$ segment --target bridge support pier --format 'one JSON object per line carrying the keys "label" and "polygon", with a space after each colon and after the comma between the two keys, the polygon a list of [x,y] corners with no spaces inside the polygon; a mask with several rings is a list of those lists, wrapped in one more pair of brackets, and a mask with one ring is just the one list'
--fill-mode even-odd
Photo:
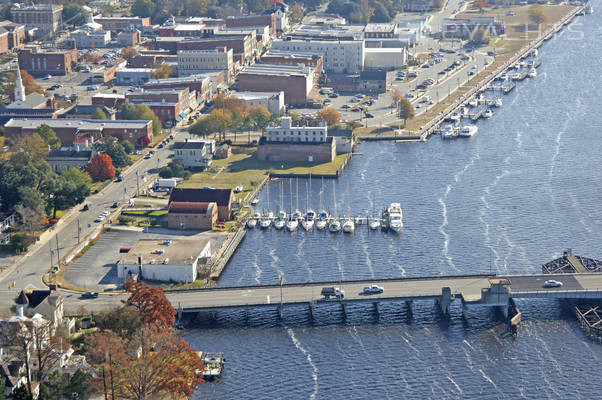
{"label": "bridge support pier", "polygon": [[313,322],[314,320],[314,306],[313,302],[309,302],[311,303],[308,303],[308,307],[309,317],[310,322]]}
{"label": "bridge support pier", "polygon": [[281,323],[283,320],[283,308],[280,304],[277,309],[278,319]]}
{"label": "bridge support pier", "polygon": [[405,303],[407,309],[409,314],[412,314],[413,312],[412,310],[413,300],[406,300]]}
{"label": "bridge support pier", "polygon": [[500,306],[496,306],[501,313],[502,313],[504,320],[504,321],[508,321],[509,313],[509,308],[510,308],[509,304],[505,304],[507,305]]}
{"label": "bridge support pier", "polygon": [[341,311],[343,319],[343,321],[346,321],[347,317],[346,307],[345,303],[341,303]]}
{"label": "bridge support pier", "polygon": [[443,287],[442,290],[442,294],[440,298],[436,300],[441,312],[445,317],[449,317],[450,311],[450,307],[452,299],[450,287]]}

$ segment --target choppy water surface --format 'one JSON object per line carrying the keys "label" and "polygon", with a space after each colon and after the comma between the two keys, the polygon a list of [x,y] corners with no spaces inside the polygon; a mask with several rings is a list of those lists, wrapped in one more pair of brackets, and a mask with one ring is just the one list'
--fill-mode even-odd
{"label": "choppy water surface", "polygon": [[[598,13],[578,20],[572,31],[584,31],[583,41],[567,32],[541,46],[538,78],[520,82],[491,120],[479,122],[479,134],[471,140],[442,141],[435,137],[425,144],[364,143],[338,182],[313,180],[310,195],[313,210],[323,204],[333,213],[336,198],[337,214],[374,214],[391,202],[401,202],[404,213],[404,234],[397,237],[358,226],[354,235],[251,230],[219,282],[222,286],[276,283],[281,273],[286,282],[473,273],[540,273],[541,264],[559,255],[566,246],[587,257],[602,258],[602,214],[600,200],[602,181],[602,117],[600,110],[602,51],[602,14]],[[213,327],[186,332],[186,337],[197,349],[225,352],[228,360],[224,377],[217,383],[202,385],[195,397],[228,399],[469,398],[599,398],[602,387],[597,372],[602,361],[602,347],[587,340],[568,313],[555,300],[519,302],[524,317],[518,339],[504,338],[502,327],[489,308],[471,308],[468,322],[462,320],[459,305],[454,303],[450,321],[441,320],[432,303],[417,303],[411,316],[403,304],[382,303],[378,310],[368,304],[349,306],[346,318],[336,305],[319,307],[312,325],[304,308],[286,309],[283,326],[277,322],[275,312],[258,310],[223,313]],[[283,204],[288,212],[293,191],[293,208],[297,204],[296,181],[282,180]],[[278,210],[281,181],[273,181],[269,186],[270,209]],[[306,209],[307,197],[306,180],[299,180],[299,209]],[[268,190],[262,191],[260,207],[267,208]],[[600,1],[592,3],[598,12],[602,5]]]}

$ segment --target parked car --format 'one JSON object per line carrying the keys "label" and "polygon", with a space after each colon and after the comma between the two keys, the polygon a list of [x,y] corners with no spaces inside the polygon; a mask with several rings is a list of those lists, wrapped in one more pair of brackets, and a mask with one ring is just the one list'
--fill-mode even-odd
{"label": "parked car", "polygon": [[49,75],[45,75],[43,78],[44,80],[48,80],[52,78],[52,75],[48,74]]}
{"label": "parked car", "polygon": [[343,109],[348,109],[352,107],[349,105],[349,104],[345,104],[340,107]]}
{"label": "parked car", "polygon": [[81,210],[82,211],[88,211],[89,209],[89,205],[87,204],[85,204]]}
{"label": "parked car", "polygon": [[411,93],[408,93],[404,95],[405,98],[410,99],[414,98],[415,96],[415,95]]}
{"label": "parked car", "polygon": [[329,98],[337,98],[340,96],[336,93],[331,93],[327,96],[329,96]]}
{"label": "parked car", "polygon": [[408,75],[408,77],[412,78],[416,78],[418,76],[417,72],[409,72]]}
{"label": "parked car", "polygon": [[123,181],[123,177],[120,175],[116,178],[116,182],[121,182]]}
{"label": "parked car", "polygon": [[363,293],[366,294],[379,294],[384,292],[384,288],[381,287],[376,285],[370,285],[372,286],[364,287],[363,289]]}
{"label": "parked car", "polygon": [[92,86],[88,86],[87,89],[89,91],[94,91],[99,89],[100,88],[96,85],[90,85]]}
{"label": "parked car", "polygon": [[117,208],[119,206],[119,202],[114,202],[111,207],[112,208]]}
{"label": "parked car", "polygon": [[562,287],[563,286],[563,282],[555,280],[547,280],[546,282],[545,280],[543,287],[548,288]]}
{"label": "parked car", "polygon": [[103,221],[104,221],[105,217],[106,216],[100,215],[94,220],[94,222],[99,223]]}
{"label": "parked car", "polygon": [[88,292],[83,293],[81,297],[83,298],[92,299],[99,297],[97,292],[88,291]]}
{"label": "parked car", "polygon": [[366,113],[365,116],[367,118],[374,118],[374,115],[370,113]]}

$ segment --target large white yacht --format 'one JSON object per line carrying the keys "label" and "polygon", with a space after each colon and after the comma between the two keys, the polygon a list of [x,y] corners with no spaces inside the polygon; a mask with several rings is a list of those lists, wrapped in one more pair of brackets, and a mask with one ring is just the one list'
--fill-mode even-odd
{"label": "large white yacht", "polygon": [[403,227],[403,215],[400,203],[391,203],[386,212],[387,221],[389,229],[397,233],[400,233]]}
{"label": "large white yacht", "polygon": [[460,131],[458,135],[460,137],[470,138],[476,135],[478,131],[478,127],[474,125],[465,125]]}

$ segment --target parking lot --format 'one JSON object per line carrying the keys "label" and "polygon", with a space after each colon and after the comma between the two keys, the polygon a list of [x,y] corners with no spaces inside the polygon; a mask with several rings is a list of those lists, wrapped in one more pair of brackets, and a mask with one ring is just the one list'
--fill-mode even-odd
{"label": "parking lot", "polygon": [[94,291],[108,291],[122,288],[122,280],[117,277],[117,268],[116,264],[120,259],[119,249],[123,247],[129,248],[142,239],[153,239],[162,240],[166,239],[181,240],[192,240],[196,238],[211,239],[211,247],[213,252],[220,248],[226,238],[226,234],[219,232],[171,231],[164,229],[151,229],[149,233],[129,230],[110,230],[104,233],[94,245],[90,247],[85,253],[70,264],[65,271],[64,276],[65,281],[72,285]]}

